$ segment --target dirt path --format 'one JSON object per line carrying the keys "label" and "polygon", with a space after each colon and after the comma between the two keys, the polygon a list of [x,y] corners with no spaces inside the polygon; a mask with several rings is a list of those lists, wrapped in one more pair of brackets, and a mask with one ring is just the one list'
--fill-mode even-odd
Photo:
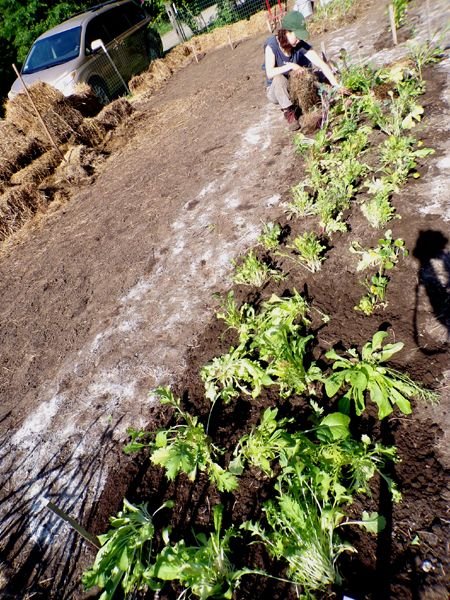
{"label": "dirt path", "polygon": [[[145,426],[152,399],[147,396],[151,387],[176,381],[185,369],[187,352],[193,348],[209,323],[214,303],[212,293],[230,287],[231,260],[256,242],[262,223],[281,215],[280,203],[292,183],[300,179],[290,134],[285,128],[280,111],[266,103],[261,67],[263,35],[211,53],[176,75],[158,95],[135,103],[136,111],[124,134],[130,139],[124,147],[120,143],[97,180],[51,218],[33,236],[0,263],[1,421],[1,459],[3,482],[0,505],[2,527],[0,584],[9,578],[11,588],[26,590],[40,581],[41,591],[47,584],[55,598],[78,598],[75,574],[85,563],[86,546],[42,506],[43,497],[52,500],[88,527],[96,520],[98,501],[108,480],[121,481],[113,475],[128,467],[120,452],[127,428]],[[429,227],[442,217],[448,231],[449,201],[437,188],[449,174],[449,138],[445,131],[429,177],[418,184],[415,212],[427,212]],[[366,16],[351,27],[325,39],[332,56],[343,45],[361,57],[374,55],[374,45],[385,29],[384,8],[373,1]],[[122,490],[118,484],[111,492],[111,506],[118,501]],[[446,2],[434,2],[435,23]],[[380,55],[382,62],[392,57],[393,52]],[[438,68],[449,73],[448,60]],[[419,31],[424,32],[424,22],[417,20]],[[425,200],[432,190],[433,204]]]}

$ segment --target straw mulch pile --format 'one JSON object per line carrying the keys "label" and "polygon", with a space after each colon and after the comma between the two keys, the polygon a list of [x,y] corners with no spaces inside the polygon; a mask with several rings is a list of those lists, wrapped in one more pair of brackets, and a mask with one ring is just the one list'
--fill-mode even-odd
{"label": "straw mulch pile", "polygon": [[95,164],[102,160],[97,151],[84,145],[78,145],[76,146],[70,146],[64,156],[64,160],[60,163],[55,172],[53,180],[53,185],[60,187],[68,184],[75,185],[90,183],[95,170]]}
{"label": "straw mulch pile", "polygon": [[0,123],[0,183],[9,181],[10,177],[16,172],[28,164],[41,155],[44,150],[43,145],[37,139],[24,134],[12,123],[2,120]]}
{"label": "straw mulch pile", "polygon": [[[95,168],[103,158],[96,149],[103,147],[111,132],[128,119],[133,110],[131,104],[124,98],[118,99],[101,110],[97,99],[88,86],[80,86],[75,95],[65,98],[59,91],[44,83],[38,83],[28,89],[36,105],[56,143],[65,154],[63,162],[60,154],[52,145],[26,94],[20,94],[6,105],[6,119],[0,123],[0,239],[3,240],[17,230],[39,210],[47,210],[48,198],[44,202],[42,193],[37,188],[52,190],[52,198],[63,197],[71,185],[89,183],[92,179]],[[129,85],[133,93],[150,95],[172,76],[177,71],[195,59],[199,60],[207,51],[227,45],[232,45],[253,34],[267,30],[267,15],[265,10],[248,19],[196,37],[174,48],[165,58],[153,61],[146,72],[133,78]],[[180,125],[185,121],[180,116]]]}
{"label": "straw mulch pile", "polygon": [[44,208],[45,204],[43,195],[38,191],[34,185],[26,184],[24,185],[15,187],[7,191],[0,196],[0,240],[3,241],[19,229],[22,225],[28,221],[40,210]]}
{"label": "straw mulch pile", "polygon": [[125,121],[126,121],[133,111],[133,107],[127,99],[123,98],[119,98],[103,108],[99,114],[94,117],[84,119],[79,128],[78,133],[78,141],[83,144],[93,147],[99,147],[105,140],[107,133],[115,129]]}
{"label": "straw mulch pile", "polygon": [[51,149],[39,157],[26,167],[17,172],[11,177],[10,182],[15,185],[22,184],[40,184],[44,179],[52,174],[60,163],[62,159],[61,154],[55,149]]}
{"label": "straw mulch pile", "polygon": [[67,102],[75,109],[81,113],[84,118],[88,118],[96,116],[100,112],[103,107],[99,100],[89,85],[85,83],[79,83],[76,87],[75,93],[66,98]]}
{"label": "straw mulch pile", "polygon": [[[83,120],[82,114],[72,106],[62,93],[46,83],[39,82],[29,88],[30,95],[57,145],[67,142],[71,136],[76,135],[77,131]],[[23,132],[35,138],[48,149],[51,145],[45,130],[37,116],[26,94],[20,93],[14,99],[6,104],[6,120],[15,124]]]}

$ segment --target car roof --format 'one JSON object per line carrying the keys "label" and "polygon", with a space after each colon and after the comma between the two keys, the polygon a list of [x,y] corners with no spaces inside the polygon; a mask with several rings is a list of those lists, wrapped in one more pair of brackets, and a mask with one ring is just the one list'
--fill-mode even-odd
{"label": "car roof", "polygon": [[41,40],[61,32],[69,30],[76,27],[82,26],[85,22],[89,22],[95,16],[104,12],[106,12],[113,7],[130,3],[130,0],[109,0],[109,1],[94,6],[83,12],[78,14],[41,34],[35,41]]}

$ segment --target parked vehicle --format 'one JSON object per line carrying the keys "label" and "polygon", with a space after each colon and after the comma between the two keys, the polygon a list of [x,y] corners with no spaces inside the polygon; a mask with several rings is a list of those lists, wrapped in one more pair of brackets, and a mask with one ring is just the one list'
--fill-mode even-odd
{"label": "parked vehicle", "polygon": [[[163,55],[161,36],[150,26],[151,17],[140,4],[131,0],[110,0],[73,17],[41,35],[33,44],[21,70],[21,75],[26,86],[41,81],[52,85],[66,96],[74,93],[76,85],[83,82],[89,84],[104,105],[124,90],[124,82],[147,67],[152,60]],[[14,82],[8,96],[11,99],[24,89],[19,78]]]}

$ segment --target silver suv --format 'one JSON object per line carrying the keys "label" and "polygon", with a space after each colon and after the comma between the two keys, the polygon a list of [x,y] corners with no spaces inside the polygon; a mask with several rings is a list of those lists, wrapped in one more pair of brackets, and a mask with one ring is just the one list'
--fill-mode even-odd
{"label": "silver suv", "polygon": [[[26,86],[41,81],[51,84],[66,96],[74,93],[76,84],[84,82],[91,86],[101,102],[105,104],[124,89],[124,82],[147,67],[151,60],[161,56],[163,52],[161,38],[149,25],[151,17],[138,3],[131,0],[111,0],[78,15],[64,22],[41,35],[33,44],[22,68],[21,75]],[[24,89],[20,79],[16,79],[8,95],[11,99]]]}

